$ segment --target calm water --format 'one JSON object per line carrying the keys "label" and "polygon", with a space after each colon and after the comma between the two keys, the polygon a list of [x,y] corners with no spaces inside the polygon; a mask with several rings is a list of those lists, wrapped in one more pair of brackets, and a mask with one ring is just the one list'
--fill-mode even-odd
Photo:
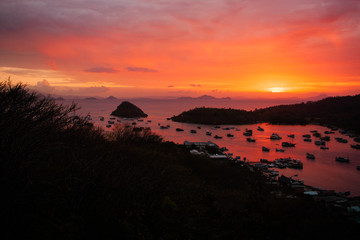
{"label": "calm water", "polygon": [[[257,162],[262,158],[272,160],[282,157],[290,157],[301,160],[304,166],[302,170],[292,169],[277,169],[286,176],[298,175],[298,179],[304,180],[305,184],[326,189],[344,192],[345,191],[350,191],[352,196],[360,196],[360,171],[356,169],[356,165],[360,165],[360,151],[350,147],[351,144],[356,144],[351,137],[340,134],[337,130],[334,134],[330,134],[331,141],[326,143],[330,150],[323,150],[314,144],[315,139],[312,135],[312,142],[304,142],[302,134],[311,134],[310,130],[316,130],[324,136],[324,131],[330,131],[325,127],[314,125],[298,126],[270,125],[265,123],[248,125],[231,125],[241,131],[232,130],[212,129],[213,126],[205,125],[178,123],[166,120],[166,118],[180,113],[191,108],[204,106],[211,107],[219,107],[245,109],[249,110],[273,105],[274,103],[265,102],[222,101],[183,101],[171,100],[167,101],[159,100],[133,100],[132,102],[141,108],[141,109],[150,116],[143,122],[137,122],[137,126],[151,127],[152,131],[162,136],[165,140],[172,141],[176,143],[182,143],[186,140],[191,141],[211,141],[222,147],[227,147],[234,156],[246,157],[249,161]],[[83,108],[78,113],[85,114],[90,113],[95,124],[101,126],[107,131],[111,131],[111,128],[104,128],[111,113],[122,101],[96,100],[77,100],[78,105]],[[253,137],[257,141],[254,143],[249,143],[243,135],[245,128],[253,129]],[[296,143],[296,148],[283,148],[286,152],[275,152],[276,148],[280,148],[283,141]],[[336,156],[348,157],[351,163],[340,163],[334,160]],[[282,138],[282,140],[270,140],[271,133],[278,133]],[[348,143],[339,143],[333,138],[340,137],[347,139]],[[316,160],[310,160],[305,157],[307,152],[315,155]],[[160,125],[170,125],[170,129],[160,129]],[[262,152],[262,146],[270,148],[270,152]],[[198,133],[194,134],[190,133],[190,129],[196,129]],[[212,136],[208,136],[204,133],[208,130],[212,132]],[[215,134],[224,137],[221,139],[214,139]],[[257,130],[258,125],[265,129],[263,132]],[[288,134],[295,134],[295,139],[287,137]],[[105,121],[100,121],[98,116],[105,116]],[[185,132],[177,132],[175,128],[182,128]],[[130,123],[133,121],[127,120],[122,120],[122,123]],[[230,138],[226,136],[228,132],[235,136]],[[64,100],[63,104],[68,104],[72,101]],[[229,127],[227,124],[220,127]],[[274,104],[282,104],[282,102],[278,102]],[[147,120],[153,121],[148,124]]]}

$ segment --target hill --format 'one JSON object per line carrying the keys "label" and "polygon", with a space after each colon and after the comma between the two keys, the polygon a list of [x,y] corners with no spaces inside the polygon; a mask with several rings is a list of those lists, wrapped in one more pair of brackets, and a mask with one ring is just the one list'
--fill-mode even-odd
{"label": "hill", "polygon": [[119,117],[132,118],[143,118],[149,116],[146,114],[139,108],[135,105],[127,101],[123,101],[117,108],[117,109],[112,112],[111,115]]}
{"label": "hill", "polygon": [[40,97],[30,92],[21,84],[0,83],[0,170],[2,198],[0,198],[0,215],[5,220],[1,226],[1,236],[5,239],[182,239],[304,239],[310,236],[322,239],[356,239],[360,230],[357,224],[334,209],[330,209],[309,199],[279,197],[271,192],[260,173],[250,171],[232,162],[217,162],[204,157],[190,155],[185,147],[164,141],[147,129],[117,126],[113,133],[106,133],[80,117],[73,117],[72,112],[78,108],[74,105],[64,107],[56,104],[52,99]]}
{"label": "hill", "polygon": [[356,96],[330,97],[317,101],[310,101],[306,103],[302,103],[289,105],[282,105],[249,111],[233,109],[203,108],[198,108],[186,111],[176,116],[172,117],[173,121],[193,123],[204,124],[245,124],[254,123],[259,121],[268,122],[274,124],[301,124],[316,123],[332,125],[360,133],[360,125],[358,124],[360,121],[360,95],[354,95]]}

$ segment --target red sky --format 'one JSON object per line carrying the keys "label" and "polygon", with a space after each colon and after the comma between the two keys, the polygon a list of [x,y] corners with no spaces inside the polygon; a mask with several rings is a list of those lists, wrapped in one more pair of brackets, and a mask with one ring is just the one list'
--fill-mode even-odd
{"label": "red sky", "polygon": [[42,92],[66,95],[85,95],[129,97],[150,96],[197,96],[203,94],[218,96],[264,96],[270,92],[282,92],[282,96],[302,96],[321,93],[332,95],[360,94],[360,0],[255,0],[107,0],[1,0],[0,7],[0,81],[6,80],[9,76],[14,82],[21,81]]}

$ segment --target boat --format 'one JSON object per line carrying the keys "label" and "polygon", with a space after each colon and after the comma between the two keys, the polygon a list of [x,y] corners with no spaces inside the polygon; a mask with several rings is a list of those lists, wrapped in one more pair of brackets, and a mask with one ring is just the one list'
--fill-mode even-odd
{"label": "boat", "polygon": [[360,149],[360,144],[355,144],[350,146],[352,147],[350,148],[359,149]]}
{"label": "boat", "polygon": [[257,130],[260,131],[264,131],[264,129],[262,127],[258,126]]}
{"label": "boat", "polygon": [[306,142],[312,142],[312,139],[310,138],[304,138],[303,140]]}
{"label": "boat", "polygon": [[319,137],[320,139],[321,135],[321,134],[317,132],[313,133],[314,138],[315,137]]}
{"label": "boat", "polygon": [[217,139],[222,139],[222,137],[217,135],[215,135],[214,138]]}
{"label": "boat", "polygon": [[116,122],[112,121],[108,121],[108,124],[114,124]]}
{"label": "boat", "polygon": [[118,118],[117,122],[121,122],[120,118],[119,120]]}
{"label": "boat", "polygon": [[176,131],[184,131],[184,129],[178,128],[176,128]]}
{"label": "boat", "polygon": [[270,150],[270,149],[263,146],[262,149],[262,151],[267,152],[271,151]]}
{"label": "boat", "polygon": [[330,141],[330,137],[329,136],[326,136],[319,138],[323,141]]}
{"label": "boat", "polygon": [[210,131],[206,131],[206,135],[211,136],[212,133]]}
{"label": "boat", "polygon": [[252,136],[253,135],[253,131],[251,129],[247,129],[247,127],[245,131],[243,134],[245,136]]}
{"label": "boat", "polygon": [[283,138],[278,135],[279,134],[273,133],[270,137],[271,140],[279,140]]}
{"label": "boat", "polygon": [[286,135],[290,138],[294,138],[296,136],[294,134],[293,134]]}
{"label": "boat", "polygon": [[228,127],[225,127],[221,129],[225,130],[230,130],[230,128]]}
{"label": "boat", "polygon": [[348,140],[340,137],[336,137],[335,140],[340,143],[348,143]]}
{"label": "boat", "polygon": [[262,163],[268,163],[270,162],[266,159],[261,158],[260,161]]}
{"label": "boat", "polygon": [[168,129],[168,127],[166,126],[160,126],[160,129]]}
{"label": "boat", "polygon": [[229,133],[228,132],[227,137],[234,137],[234,135]]}
{"label": "boat", "polygon": [[355,142],[359,142],[360,144],[360,137],[355,137],[354,140]]}
{"label": "boat", "polygon": [[110,120],[115,120],[117,118],[113,117],[110,117]]}
{"label": "boat", "polygon": [[249,142],[255,142],[256,140],[252,138],[247,138],[246,140]]}
{"label": "boat", "polygon": [[110,125],[106,125],[107,128],[110,128],[112,126]]}
{"label": "boat", "polygon": [[323,141],[321,141],[317,140],[316,142],[315,140],[315,145],[320,146],[320,145],[325,146],[325,142]]}
{"label": "boat", "polygon": [[140,122],[143,122],[143,119],[139,119],[136,121]]}
{"label": "boat", "polygon": [[285,152],[285,150],[284,149],[280,149],[276,148],[276,152]]}
{"label": "boat", "polygon": [[100,118],[100,121],[104,121],[104,117],[102,116],[98,117]]}
{"label": "boat", "polygon": [[190,133],[197,133],[197,131],[192,129],[191,128]]}
{"label": "boat", "polygon": [[330,147],[322,146],[319,148],[323,150],[328,150],[329,148]]}
{"label": "boat", "polygon": [[282,146],[285,147],[295,147],[296,144],[287,142],[282,142]]}
{"label": "boat", "polygon": [[307,138],[311,138],[311,135],[307,134],[303,134],[305,135],[302,135],[302,137]]}
{"label": "boat", "polygon": [[306,158],[309,159],[315,159],[315,155],[314,155],[310,153],[306,153]]}
{"label": "boat", "polygon": [[335,160],[339,162],[346,162],[346,163],[350,162],[349,158],[340,157],[336,157]]}

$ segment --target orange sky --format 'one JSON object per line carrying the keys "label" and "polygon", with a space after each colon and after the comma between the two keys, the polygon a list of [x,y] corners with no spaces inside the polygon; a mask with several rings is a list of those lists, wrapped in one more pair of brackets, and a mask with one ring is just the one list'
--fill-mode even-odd
{"label": "orange sky", "polygon": [[282,96],[302,96],[324,93],[331,95],[360,94],[360,0],[260,0],[254,1],[242,0],[165,0],[161,1],[149,0],[61,0],[1,0],[0,5],[0,80],[6,80],[9,76],[14,82],[23,81],[41,92],[64,95],[108,96],[127,97],[195,96],[206,94],[222,97],[227,96],[268,96],[270,92],[283,92]]}

